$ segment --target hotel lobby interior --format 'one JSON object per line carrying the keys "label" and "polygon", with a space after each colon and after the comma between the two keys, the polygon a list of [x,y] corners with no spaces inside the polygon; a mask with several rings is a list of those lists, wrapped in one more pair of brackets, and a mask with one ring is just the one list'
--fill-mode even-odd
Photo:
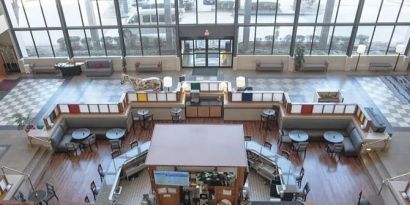
{"label": "hotel lobby interior", "polygon": [[0,204],[42,204],[75,205],[80,204],[135,205],[331,205],[410,205],[410,0],[124,0],[0,0]]}

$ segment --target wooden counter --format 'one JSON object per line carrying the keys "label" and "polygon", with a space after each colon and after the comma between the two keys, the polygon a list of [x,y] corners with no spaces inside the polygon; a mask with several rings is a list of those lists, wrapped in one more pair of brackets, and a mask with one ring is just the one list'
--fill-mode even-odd
{"label": "wooden counter", "polygon": [[223,103],[218,101],[202,101],[198,104],[193,104],[190,102],[186,102],[186,117],[222,117],[223,113]]}

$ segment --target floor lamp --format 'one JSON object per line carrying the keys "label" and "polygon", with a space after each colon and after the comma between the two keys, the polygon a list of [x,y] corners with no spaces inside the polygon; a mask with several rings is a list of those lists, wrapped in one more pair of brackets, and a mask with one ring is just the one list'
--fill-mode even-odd
{"label": "floor lamp", "polygon": [[405,46],[402,44],[398,44],[400,45],[397,45],[395,50],[398,55],[396,61],[393,71],[396,71],[396,69],[398,62],[399,59],[401,54],[405,52]]}
{"label": "floor lamp", "polygon": [[366,49],[366,45],[360,44],[359,44],[357,48],[357,53],[359,54],[357,62],[355,69],[356,72],[358,69],[358,65],[360,60],[361,54],[362,54],[364,53]]}

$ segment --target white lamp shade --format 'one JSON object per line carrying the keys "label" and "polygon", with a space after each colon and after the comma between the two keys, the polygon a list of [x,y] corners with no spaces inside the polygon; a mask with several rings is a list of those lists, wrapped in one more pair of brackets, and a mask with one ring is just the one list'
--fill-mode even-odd
{"label": "white lamp shade", "polygon": [[403,54],[404,53],[406,48],[405,45],[401,44],[398,44],[396,47],[396,51],[395,49],[396,53],[401,54]]}
{"label": "white lamp shade", "polygon": [[246,87],[245,86],[245,77],[241,76],[240,76],[236,78],[236,86],[240,88]]}
{"label": "white lamp shade", "polygon": [[357,49],[357,53],[362,54],[364,53],[366,49],[366,45],[362,44],[361,44],[359,45],[358,45]]}
{"label": "white lamp shade", "polygon": [[164,87],[172,87],[172,77],[167,76],[163,78]]}

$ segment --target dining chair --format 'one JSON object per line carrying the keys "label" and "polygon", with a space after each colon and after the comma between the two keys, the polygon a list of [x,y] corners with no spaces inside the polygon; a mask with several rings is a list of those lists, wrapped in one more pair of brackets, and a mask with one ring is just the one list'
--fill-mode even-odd
{"label": "dining chair", "polygon": [[272,144],[269,142],[265,141],[263,146],[269,149],[270,151],[272,147]]}
{"label": "dining chair", "polygon": [[307,146],[308,148],[308,142],[296,142],[292,144],[292,150],[298,153],[302,152],[304,153],[303,158],[304,160],[306,156]]}
{"label": "dining chair", "polygon": [[344,144],[342,143],[338,143],[334,144],[327,144],[326,148],[326,152],[332,157],[335,157],[337,154],[340,161],[340,156],[344,149]]}
{"label": "dining chair", "polygon": [[269,116],[263,113],[261,113],[260,116],[260,129],[265,128],[263,129],[267,130],[269,126]]}
{"label": "dining chair", "polygon": [[297,183],[299,187],[300,188],[301,188],[301,184],[304,176],[304,167],[302,167],[298,176],[297,174],[295,178]]}
{"label": "dining chair", "polygon": [[55,197],[57,200],[58,202],[59,200],[59,199],[56,194],[55,189],[56,188],[52,185],[48,183],[46,183],[46,187],[47,191],[46,198],[45,197],[44,201],[47,205],[48,203],[51,199]]}
{"label": "dining chair", "polygon": [[96,199],[97,194],[98,196],[99,190],[99,189],[96,185],[94,181],[92,181],[90,185],[90,188],[92,192],[94,199],[95,201]]}
{"label": "dining chair", "polygon": [[131,149],[134,148],[134,147],[139,145],[138,140],[139,139],[136,139],[131,142],[130,143],[130,147]]}
{"label": "dining chair", "polygon": [[117,151],[121,152],[122,144],[121,140],[110,140],[111,148],[112,153],[113,151]]}
{"label": "dining chair", "polygon": [[283,144],[289,144],[289,146],[292,142],[292,141],[289,136],[287,131],[285,131],[281,129],[279,131],[279,135],[277,145],[278,143],[278,147],[279,149],[282,145]]}
{"label": "dining chair", "polygon": [[84,199],[84,203],[87,204],[91,204],[91,203],[88,196],[86,195]]}
{"label": "dining chair", "polygon": [[98,148],[97,149],[99,148],[96,140],[96,134],[94,133],[92,133],[90,137],[88,137],[83,143],[82,141],[82,146],[85,148],[89,147],[90,151],[92,151],[92,145],[94,145]]}
{"label": "dining chair", "polygon": [[295,194],[290,192],[286,192],[282,194],[281,197],[281,201],[293,201],[295,197]]}
{"label": "dining chair", "polygon": [[79,147],[77,143],[69,142],[70,143],[66,143],[66,151],[69,157],[71,153],[72,156],[73,155],[78,156],[78,155],[77,151]]}
{"label": "dining chair", "polygon": [[115,158],[121,155],[121,152],[118,150],[114,150],[116,151],[112,151],[111,154],[113,162],[113,163],[115,170],[116,172],[117,170],[115,162]]}
{"label": "dining chair", "polygon": [[105,173],[104,172],[101,164],[99,162],[97,169],[98,172],[101,180],[102,183],[105,176]]}
{"label": "dining chair", "polygon": [[[153,114],[149,114],[144,116],[145,124],[147,126],[147,123],[149,128],[153,128],[154,126],[154,116]],[[145,130],[146,128],[146,127],[144,128]]]}
{"label": "dining chair", "polygon": [[298,198],[297,196],[298,201],[302,201],[305,202],[308,194],[310,191],[310,186],[309,182],[306,182],[306,183],[302,191],[298,196]]}
{"label": "dining chair", "polygon": [[131,112],[132,123],[132,127],[134,131],[134,135],[136,131],[135,126],[137,122],[138,124],[139,120],[139,116],[131,111],[130,114]]}
{"label": "dining chair", "polygon": [[281,150],[280,153],[280,155],[289,160],[290,159],[290,155],[291,155],[288,151],[284,150]]}

